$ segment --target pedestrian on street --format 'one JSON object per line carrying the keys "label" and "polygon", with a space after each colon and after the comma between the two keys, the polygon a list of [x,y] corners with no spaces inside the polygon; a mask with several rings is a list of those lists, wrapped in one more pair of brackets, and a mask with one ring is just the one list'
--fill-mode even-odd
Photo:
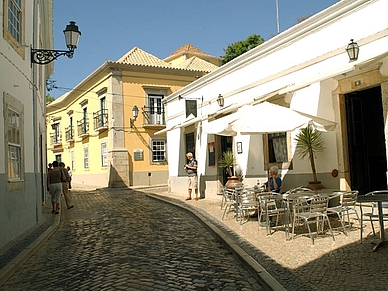
{"label": "pedestrian on street", "polygon": [[197,168],[197,162],[194,158],[192,152],[187,152],[186,156],[189,162],[184,165],[184,169],[185,169],[188,175],[188,197],[184,200],[191,200],[191,197],[192,191],[194,188],[195,194],[195,200],[198,200],[198,189]]}
{"label": "pedestrian on street", "polygon": [[[68,165],[66,168],[67,169],[70,181],[69,182],[69,189],[71,189],[72,188],[71,184],[72,180],[72,171]],[[70,193],[70,190],[69,191]]]}
{"label": "pedestrian on street", "polygon": [[61,180],[66,178],[64,174],[59,168],[58,162],[55,160],[52,164],[53,168],[47,173],[47,190],[51,193],[52,209],[53,207],[52,212],[54,214],[59,214],[60,196],[62,192],[62,184]]}
{"label": "pedestrian on street", "polygon": [[64,173],[65,179],[62,179],[62,192],[65,198],[67,209],[70,209],[74,207],[71,201],[69,194],[69,189],[71,189],[70,178],[70,177],[66,168],[65,169],[65,164],[64,162],[60,162],[59,165],[60,170]]}

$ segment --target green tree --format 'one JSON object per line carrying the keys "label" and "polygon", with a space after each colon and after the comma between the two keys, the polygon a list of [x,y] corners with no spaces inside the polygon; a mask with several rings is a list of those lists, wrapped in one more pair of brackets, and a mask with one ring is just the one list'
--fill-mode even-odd
{"label": "green tree", "polygon": [[224,48],[224,56],[222,56],[222,64],[224,64],[228,62],[251,49],[256,47],[263,43],[265,41],[264,40],[261,36],[257,34],[253,34],[246,39],[241,41],[238,41],[232,44],[229,44],[225,50]]}
{"label": "green tree", "polygon": [[48,104],[54,101],[56,99],[54,97],[49,94],[47,94],[46,97],[46,104]]}

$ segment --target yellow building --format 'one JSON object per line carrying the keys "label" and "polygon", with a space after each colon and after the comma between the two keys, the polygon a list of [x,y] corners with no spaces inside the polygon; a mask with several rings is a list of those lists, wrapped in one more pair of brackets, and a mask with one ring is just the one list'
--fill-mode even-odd
{"label": "yellow building", "polygon": [[166,184],[168,179],[167,142],[166,137],[162,135],[154,136],[154,133],[165,128],[165,113],[162,101],[165,97],[217,68],[220,63],[220,58],[209,55],[187,43],[164,60],[158,58],[136,47],[131,50],[117,61],[107,61],[71,90],[47,106],[47,128],[48,161],[58,160],[63,162],[73,170],[73,183],[93,185],[104,187],[125,187],[132,186]]}

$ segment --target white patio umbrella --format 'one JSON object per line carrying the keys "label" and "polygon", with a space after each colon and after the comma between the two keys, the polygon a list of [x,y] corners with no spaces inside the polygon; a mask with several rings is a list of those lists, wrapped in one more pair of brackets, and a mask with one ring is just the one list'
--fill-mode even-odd
{"label": "white patio umbrella", "polygon": [[259,134],[283,132],[289,132],[299,128],[303,128],[310,124],[314,126],[318,130],[325,131],[330,130],[335,127],[335,123],[324,119],[298,112],[292,109],[267,102],[264,102],[257,105],[246,105],[239,109],[244,113],[237,119],[230,124],[230,128],[234,131],[239,132],[242,134]]}
{"label": "white patio umbrella", "polygon": [[265,162],[268,173],[268,182],[269,180],[269,158],[268,137],[268,133],[289,132],[301,128],[307,127],[309,124],[313,126],[318,130],[323,131],[331,130],[335,128],[335,123],[321,118],[318,118],[295,111],[292,109],[267,102],[264,102],[257,105],[246,105],[239,109],[243,112],[239,118],[229,124],[229,128],[236,132],[240,132],[242,134],[265,134],[266,138],[266,158]]}

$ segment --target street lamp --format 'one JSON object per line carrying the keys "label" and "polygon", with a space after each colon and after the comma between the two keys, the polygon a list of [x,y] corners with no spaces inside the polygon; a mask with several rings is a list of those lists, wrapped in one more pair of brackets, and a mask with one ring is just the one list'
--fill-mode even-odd
{"label": "street lamp", "polygon": [[65,35],[66,45],[69,50],[68,51],[62,50],[57,50],[35,49],[31,48],[31,62],[34,63],[44,65],[49,63],[55,60],[60,56],[65,55],[69,58],[73,58],[74,50],[77,48],[79,39],[81,33],[78,29],[78,27],[74,21],[70,21],[70,24],[67,25],[65,30],[63,31]]}
{"label": "street lamp", "polygon": [[134,120],[135,122],[138,116],[138,113],[139,111],[137,106],[135,105],[132,110],[132,115],[133,113],[134,118],[130,118],[130,128],[133,128],[134,126]]}
{"label": "street lamp", "polygon": [[349,57],[350,61],[356,61],[358,58],[359,52],[359,48],[358,44],[351,39],[351,41],[348,45],[346,49],[347,52]]}

